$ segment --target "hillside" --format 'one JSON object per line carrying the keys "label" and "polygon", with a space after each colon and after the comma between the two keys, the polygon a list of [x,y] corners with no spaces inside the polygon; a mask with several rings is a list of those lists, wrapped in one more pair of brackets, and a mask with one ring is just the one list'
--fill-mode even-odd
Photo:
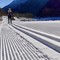
{"label": "hillside", "polygon": [[39,16],[43,16],[43,17],[45,16],[49,16],[53,17],[54,16],[58,16],[56,17],[60,16],[60,0],[50,0],[38,13]]}
{"label": "hillside", "polygon": [[35,16],[39,16],[43,17],[48,16],[60,16],[60,0],[14,0],[12,3],[2,9],[7,12],[8,8],[12,8],[13,12],[24,13],[30,13],[34,15]]}
{"label": "hillside", "polygon": [[5,13],[2,9],[1,7],[0,9],[0,16],[5,15]]}
{"label": "hillside", "polygon": [[14,0],[12,3],[7,6],[3,8],[6,12],[10,6],[10,9],[11,7],[14,12],[23,13],[33,13],[31,14],[36,15],[39,10],[49,1],[47,0]]}

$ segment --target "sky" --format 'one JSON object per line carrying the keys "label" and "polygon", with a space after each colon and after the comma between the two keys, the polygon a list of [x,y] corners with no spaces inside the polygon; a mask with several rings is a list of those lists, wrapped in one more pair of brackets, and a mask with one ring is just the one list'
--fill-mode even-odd
{"label": "sky", "polygon": [[2,8],[7,5],[9,4],[14,0],[0,0],[0,8]]}

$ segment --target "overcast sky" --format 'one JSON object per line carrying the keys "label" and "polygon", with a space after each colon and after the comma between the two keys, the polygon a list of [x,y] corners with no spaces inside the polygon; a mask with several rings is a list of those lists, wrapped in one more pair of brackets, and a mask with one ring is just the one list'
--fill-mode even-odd
{"label": "overcast sky", "polygon": [[0,6],[1,8],[11,3],[13,0],[0,0]]}

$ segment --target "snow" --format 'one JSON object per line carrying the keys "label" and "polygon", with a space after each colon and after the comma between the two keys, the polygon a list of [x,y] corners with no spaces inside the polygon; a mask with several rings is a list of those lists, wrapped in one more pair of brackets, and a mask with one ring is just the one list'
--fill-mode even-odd
{"label": "snow", "polygon": [[[30,43],[33,44],[35,47],[38,48],[39,50],[42,51],[45,55],[48,55],[48,57],[50,57],[53,60],[54,59],[54,60],[60,60],[60,53],[59,53],[49,47],[34,39],[35,39],[25,34],[25,33],[21,32],[20,31],[12,27],[11,25],[7,24],[7,17],[6,16],[4,16],[2,18],[3,19],[3,23],[9,26],[9,27],[12,28],[14,31],[17,32],[19,35],[23,36],[26,40],[29,41]],[[30,25],[30,24],[34,24],[35,23],[35,24],[38,24],[38,23],[43,23],[43,24],[46,23],[46,24],[58,24],[59,23],[60,24],[60,21],[29,21],[29,22],[22,22],[21,21],[19,22],[19,20],[13,21],[13,24],[16,24],[25,28],[60,39],[60,36],[58,36],[54,34],[49,34],[50,33],[42,32],[42,31],[36,30],[31,28],[23,25],[24,23],[28,25],[29,24]],[[24,30],[25,31],[31,33],[33,35],[37,36],[38,37],[44,40],[47,41],[57,46],[60,47],[60,43],[54,40],[48,38],[43,36],[36,34],[29,31],[28,31],[21,28],[21,30]],[[15,58],[18,59],[16,58],[16,54],[15,53],[17,53],[19,55],[19,53],[17,52],[15,45],[17,46],[13,40],[11,41],[14,42],[14,44],[13,44],[14,48],[15,48],[16,52],[15,51],[13,52],[15,54]],[[12,53],[10,47],[8,43],[9,49],[12,57]],[[7,48],[7,44],[6,44],[7,53],[8,53],[8,48]],[[27,44],[24,41],[23,44]],[[12,46],[11,43],[10,44],[13,50],[13,48]],[[20,39],[19,37],[16,37],[17,38]],[[2,54],[2,50],[1,50],[1,54]],[[40,55],[38,51],[38,55]],[[8,54],[8,57],[9,57],[9,54]],[[23,54],[21,53],[21,55]],[[6,43],[6,40],[5,43]],[[11,42],[9,41],[9,42]],[[26,55],[25,53],[24,53]],[[1,57],[3,57],[1,56]],[[13,57],[12,58],[13,59]],[[1,59],[1,60],[3,60]],[[3,25],[2,25],[3,26]],[[1,42],[2,43],[2,42]],[[2,45],[1,45],[2,46]],[[5,46],[4,46],[5,47]],[[5,48],[4,48],[5,49]],[[4,50],[5,51],[5,50]],[[5,53],[4,53],[5,54]],[[43,59],[42,60],[43,60]]]}
{"label": "snow", "polygon": [[60,47],[60,42],[58,42],[49,38],[47,38],[45,37],[34,33],[26,30],[20,28],[20,29],[30,33],[33,35],[34,35],[42,39],[51,43]]}
{"label": "snow", "polygon": [[52,49],[39,42],[27,35],[17,30],[9,25],[13,30],[17,32],[26,39],[30,42],[35,46],[41,50],[50,57],[56,59],[57,58],[59,60],[60,58],[60,54],[55,51]]}
{"label": "snow", "polygon": [[60,21],[33,21],[25,22],[17,21],[15,22],[16,21],[12,22],[18,25],[21,25],[27,27],[31,29],[33,29],[37,31],[41,31],[40,32],[45,34],[45,33],[50,35],[53,36],[60,38]]}

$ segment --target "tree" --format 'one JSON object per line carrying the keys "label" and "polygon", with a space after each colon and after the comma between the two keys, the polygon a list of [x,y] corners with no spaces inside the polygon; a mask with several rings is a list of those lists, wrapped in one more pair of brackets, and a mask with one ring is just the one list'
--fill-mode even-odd
{"label": "tree", "polygon": [[0,9],[0,16],[2,16],[6,14],[2,9],[1,7]]}

